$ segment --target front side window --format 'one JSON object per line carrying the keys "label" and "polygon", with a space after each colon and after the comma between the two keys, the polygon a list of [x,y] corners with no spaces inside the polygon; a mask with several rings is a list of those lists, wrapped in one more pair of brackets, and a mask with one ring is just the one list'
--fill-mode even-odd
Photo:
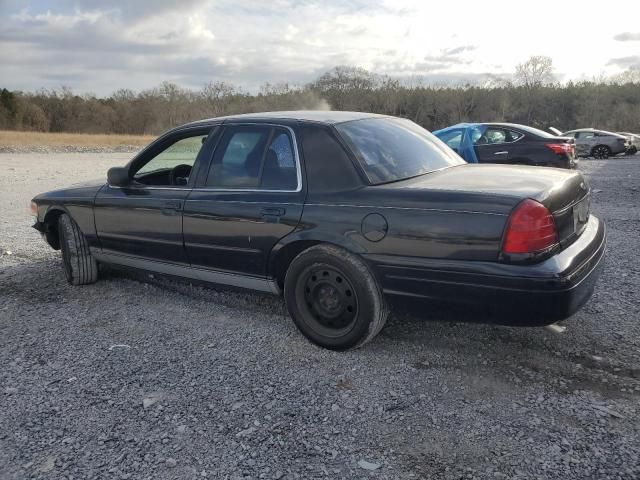
{"label": "front side window", "polygon": [[354,153],[370,182],[376,184],[400,180],[428,173],[440,169],[466,163],[461,158],[440,142],[437,138],[421,127],[408,120],[393,118],[370,118],[336,124],[336,129]]}
{"label": "front side window", "polygon": [[576,135],[577,138],[582,139],[586,139],[591,138],[595,136],[594,132],[578,132]]}
{"label": "front side window", "polygon": [[199,153],[208,135],[200,133],[200,134],[182,138],[172,143],[159,153],[154,156],[140,167],[133,175],[134,180],[138,183],[146,185],[167,186],[176,186],[187,185],[191,171]]}
{"label": "front side window", "polygon": [[283,128],[267,126],[252,125],[246,126],[229,127],[222,137],[220,144],[216,151],[206,182],[206,186],[212,188],[237,189],[279,190],[296,190],[298,186],[297,169],[292,139],[288,131]]}

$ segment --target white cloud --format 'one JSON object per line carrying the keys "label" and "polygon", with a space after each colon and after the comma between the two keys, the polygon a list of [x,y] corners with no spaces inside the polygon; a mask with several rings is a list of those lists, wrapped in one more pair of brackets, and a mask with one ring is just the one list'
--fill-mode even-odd
{"label": "white cloud", "polygon": [[[463,83],[465,78],[475,80],[490,74],[500,76],[512,73],[516,64],[538,54],[551,56],[560,78],[569,79],[621,71],[625,64],[610,59],[623,59],[637,55],[633,41],[616,41],[636,36],[609,22],[581,35],[578,26],[594,23],[593,10],[582,8],[583,2],[542,1],[522,9],[475,2],[437,3],[407,0],[370,2],[363,0],[330,1],[298,0],[251,1],[221,0],[214,3],[202,0],[142,2],[138,1],[64,0],[55,4],[42,0],[28,4],[11,0],[0,5],[0,85],[15,89],[31,89],[68,85],[77,90],[107,94],[120,87],[139,89],[154,86],[165,79],[196,88],[211,80],[226,80],[255,91],[263,82],[307,82],[334,65],[349,64],[389,74]],[[624,9],[628,17],[640,17],[640,4],[614,0],[607,4],[612,11]]]}

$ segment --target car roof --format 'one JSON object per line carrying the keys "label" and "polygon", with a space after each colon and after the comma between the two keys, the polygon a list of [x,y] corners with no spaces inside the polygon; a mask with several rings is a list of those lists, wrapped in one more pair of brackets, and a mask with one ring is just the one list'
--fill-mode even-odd
{"label": "car roof", "polygon": [[606,135],[619,136],[625,136],[614,132],[599,129],[591,128],[581,128],[583,129],[579,129],[571,130],[563,133],[585,132],[595,132],[602,133]]}
{"label": "car roof", "polygon": [[363,112],[341,111],[307,110],[301,110],[297,111],[281,111],[265,112],[241,114],[204,119],[191,123],[193,124],[234,121],[245,121],[249,120],[253,121],[277,119],[282,120],[293,120],[314,122],[330,124],[335,124],[350,121],[371,118],[383,118],[389,116]]}
{"label": "car roof", "polygon": [[544,131],[525,125],[512,123],[492,122],[481,122],[477,123],[460,123],[431,132],[437,135],[443,133],[456,129],[465,128],[470,128],[478,126],[491,126],[519,130],[534,135],[541,136],[545,138],[554,136]]}

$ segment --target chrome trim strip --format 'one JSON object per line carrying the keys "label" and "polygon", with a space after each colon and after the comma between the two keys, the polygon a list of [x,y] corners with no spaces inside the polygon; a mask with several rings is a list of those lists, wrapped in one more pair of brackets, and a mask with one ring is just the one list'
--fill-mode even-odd
{"label": "chrome trim strip", "polygon": [[405,210],[428,211],[448,213],[463,213],[476,214],[500,216],[508,216],[509,214],[486,212],[462,210],[438,209],[427,208],[409,207],[384,206],[366,205],[338,204],[306,203],[305,202],[304,206],[341,207],[363,208],[376,209],[388,209]]}
{"label": "chrome trim strip", "polygon": [[275,280],[217,271],[144,259],[139,257],[103,252],[95,248],[90,249],[92,255],[99,262],[115,264],[164,274],[195,279],[211,283],[231,286],[279,295],[280,291]]}
{"label": "chrome trim strip", "polygon": [[248,125],[255,126],[265,126],[282,128],[288,130],[292,138],[294,158],[296,168],[297,186],[295,190],[267,189],[243,188],[184,188],[167,186],[163,187],[144,186],[140,187],[119,187],[108,184],[109,188],[121,189],[126,188],[133,188],[143,190],[172,190],[193,191],[216,192],[256,192],[260,193],[264,192],[285,193],[297,193],[302,191],[302,180],[301,165],[299,155],[297,139],[295,133],[291,127],[285,125],[266,123],[235,123],[228,126],[244,126]]}

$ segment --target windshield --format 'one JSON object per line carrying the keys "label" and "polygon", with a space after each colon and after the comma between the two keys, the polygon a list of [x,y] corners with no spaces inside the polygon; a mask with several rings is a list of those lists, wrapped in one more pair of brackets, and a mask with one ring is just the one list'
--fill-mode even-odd
{"label": "windshield", "polygon": [[335,125],[338,131],[354,152],[372,185],[405,179],[448,167],[466,163],[443,143],[429,132],[411,121],[395,118],[377,118],[345,122]]}

